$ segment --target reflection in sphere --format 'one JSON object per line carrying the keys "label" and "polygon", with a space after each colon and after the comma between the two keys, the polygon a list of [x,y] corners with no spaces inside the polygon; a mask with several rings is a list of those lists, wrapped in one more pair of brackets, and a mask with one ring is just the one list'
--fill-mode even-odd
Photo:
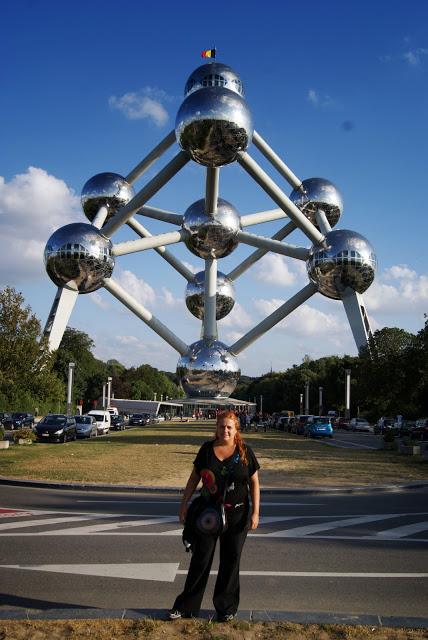
{"label": "reflection in sphere", "polygon": [[238,244],[237,234],[240,230],[240,217],[235,207],[225,200],[218,198],[217,211],[215,215],[205,213],[205,200],[201,199],[192,204],[186,211],[183,217],[182,228],[188,232],[188,237],[185,241],[186,245],[191,252],[202,258],[221,258],[230,254]]}
{"label": "reflection in sphere", "polygon": [[112,254],[112,244],[110,240],[105,238],[98,229],[89,224],[81,223],[73,223],[60,228],[52,234],[46,245],[44,256],[45,268],[52,281],[59,287],[65,286],[77,290],[81,293],[89,293],[102,287],[103,279],[111,276],[114,266],[114,258]]}
{"label": "reflection in sphere", "polygon": [[106,172],[95,175],[86,182],[82,190],[81,199],[82,208],[87,218],[92,222],[101,207],[105,206],[108,210],[107,220],[113,216],[118,210],[129,202],[134,197],[135,193],[133,187],[120,174]]}
{"label": "reflection in sphere", "polygon": [[200,89],[210,87],[222,87],[239,94],[240,96],[244,97],[244,92],[242,83],[237,73],[228,66],[221,63],[216,62],[202,65],[192,72],[187,81],[185,87],[184,95],[187,96],[191,93]]}
{"label": "reflection in sphere", "polygon": [[190,345],[188,352],[179,359],[177,366],[177,375],[187,396],[192,397],[229,397],[234,390],[240,378],[240,371],[237,359],[221,341],[203,339]]}
{"label": "reflection in sphere", "polygon": [[320,245],[312,246],[307,263],[307,269],[310,280],[317,285],[319,292],[330,298],[340,300],[347,287],[361,294],[367,290],[374,280],[377,263],[376,256],[372,246],[363,236],[356,232],[348,230],[334,230],[325,235],[326,250]]}
{"label": "reflection in sphere", "polygon": [[[235,293],[233,283],[225,274],[217,271],[216,298],[216,320],[220,320],[229,314],[235,303]],[[186,306],[193,315],[199,319],[204,319],[204,304],[205,282],[205,271],[195,274],[195,280],[188,283],[186,288],[185,295]]]}
{"label": "reflection in sphere", "polygon": [[291,193],[290,198],[293,202],[315,226],[319,229],[316,217],[317,210],[320,209],[324,212],[331,227],[334,227],[338,222],[343,211],[343,202],[341,194],[335,185],[326,179],[320,178],[312,178],[302,181],[302,187],[305,191],[304,195],[300,189],[296,189]]}
{"label": "reflection in sphere", "polygon": [[253,134],[253,126],[250,111],[244,99],[238,94],[228,89],[220,87],[202,89],[190,93],[184,100],[177,114],[175,131],[178,143],[184,151],[188,152],[194,161],[209,167],[218,167],[231,163],[236,159],[238,152],[246,150]]}

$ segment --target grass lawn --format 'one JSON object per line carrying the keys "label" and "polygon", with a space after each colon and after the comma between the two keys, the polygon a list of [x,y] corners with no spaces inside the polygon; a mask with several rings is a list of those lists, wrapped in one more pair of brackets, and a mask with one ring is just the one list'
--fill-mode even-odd
{"label": "grass lawn", "polygon": [[[38,443],[20,446],[16,445],[0,451],[0,476],[60,481],[93,482],[134,485],[183,487],[191,470],[194,457],[201,443],[213,436],[214,421],[191,423],[164,423],[122,432],[112,432],[106,436],[87,441],[78,441],[61,444]],[[418,456],[404,456],[394,452],[342,449],[328,446],[321,442],[286,433],[272,431],[245,434],[245,438],[254,450],[261,464],[260,477],[262,487],[296,487],[364,485],[428,480],[428,464]]]}

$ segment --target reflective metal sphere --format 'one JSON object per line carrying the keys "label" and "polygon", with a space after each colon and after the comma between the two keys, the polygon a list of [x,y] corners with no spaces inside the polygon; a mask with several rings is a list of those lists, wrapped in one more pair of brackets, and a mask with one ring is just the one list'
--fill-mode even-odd
{"label": "reflective metal sphere", "polygon": [[190,345],[188,352],[179,359],[177,366],[177,375],[186,394],[191,397],[228,397],[234,390],[240,378],[240,371],[237,359],[222,342],[215,340],[200,340]]}
{"label": "reflective metal sphere", "polygon": [[234,161],[239,151],[246,151],[253,134],[253,126],[250,111],[244,99],[238,94],[228,89],[220,87],[200,89],[189,94],[183,102],[177,114],[175,131],[177,140],[182,149],[189,153],[193,160],[208,167],[217,167],[228,164]]}
{"label": "reflective metal sphere", "polygon": [[330,298],[341,299],[342,295],[348,287],[361,294],[368,289],[374,280],[377,262],[373,248],[366,238],[356,232],[348,230],[333,230],[325,236],[328,249],[324,249],[319,245],[312,247],[307,262],[307,269],[310,280],[316,284],[320,293]]}
{"label": "reflective metal sphere", "polygon": [[294,190],[289,197],[292,201],[318,229],[319,228],[316,218],[316,213],[318,209],[323,210],[331,227],[335,226],[339,220],[343,211],[343,202],[341,194],[335,185],[326,179],[320,178],[311,178],[303,181],[302,186],[306,194],[303,194],[301,190]]}
{"label": "reflective metal sphere", "polygon": [[86,182],[82,190],[81,199],[82,208],[87,218],[92,222],[101,207],[105,206],[108,210],[106,221],[114,215],[118,210],[129,202],[134,197],[135,193],[133,187],[120,174],[106,172],[95,175]]}
{"label": "reflective metal sphere", "polygon": [[188,232],[188,237],[185,242],[187,247],[196,255],[204,259],[209,258],[221,258],[230,254],[238,244],[237,235],[240,229],[240,217],[234,206],[219,197],[216,216],[205,213],[205,200],[201,199],[192,204],[186,211],[183,217],[182,228]]}
{"label": "reflective metal sphere", "polygon": [[73,223],[60,228],[54,232],[48,241],[44,253],[44,259],[46,271],[53,282],[58,286],[67,286],[82,293],[88,293],[99,289],[102,285],[103,279],[111,276],[114,266],[114,258],[112,254],[112,243],[102,235],[100,231],[91,225],[83,223]]}
{"label": "reflective metal sphere", "polygon": [[[223,273],[217,271],[216,300],[216,319],[220,320],[229,314],[235,303],[235,292],[233,282]],[[205,271],[195,274],[195,280],[187,284],[185,295],[185,299],[186,305],[190,312],[196,317],[202,320],[204,316]]]}
{"label": "reflective metal sphere", "polygon": [[193,71],[186,82],[184,94],[186,96],[200,89],[210,87],[224,87],[244,97],[244,91],[242,83],[237,73],[228,66],[217,62],[204,64]]}

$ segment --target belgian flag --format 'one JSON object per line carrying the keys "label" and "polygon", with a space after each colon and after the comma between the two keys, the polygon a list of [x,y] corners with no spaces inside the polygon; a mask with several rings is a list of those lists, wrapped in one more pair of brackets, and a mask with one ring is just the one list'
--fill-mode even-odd
{"label": "belgian flag", "polygon": [[216,48],[212,49],[205,50],[201,53],[201,57],[206,58],[215,58],[216,56]]}

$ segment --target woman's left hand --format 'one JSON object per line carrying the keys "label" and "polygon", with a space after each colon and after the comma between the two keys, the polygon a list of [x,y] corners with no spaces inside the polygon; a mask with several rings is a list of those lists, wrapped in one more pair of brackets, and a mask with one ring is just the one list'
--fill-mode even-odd
{"label": "woman's left hand", "polygon": [[252,513],[250,520],[250,530],[254,530],[257,529],[259,522],[259,516],[258,514]]}

